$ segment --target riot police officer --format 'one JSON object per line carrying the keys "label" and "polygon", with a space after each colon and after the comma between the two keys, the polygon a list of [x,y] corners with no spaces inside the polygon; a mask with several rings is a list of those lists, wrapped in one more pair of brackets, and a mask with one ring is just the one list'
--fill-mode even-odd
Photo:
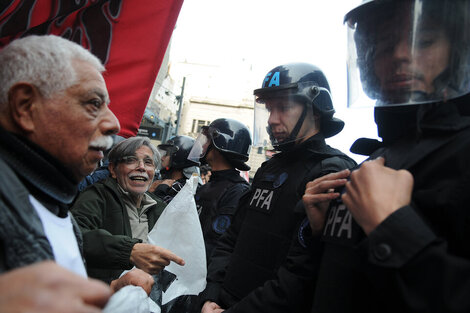
{"label": "riot police officer", "polygon": [[248,128],[237,120],[221,118],[215,120],[208,126],[204,126],[189,155],[189,159],[209,164],[212,172],[211,180],[199,188],[195,195],[196,205],[198,210],[206,248],[206,256],[208,260],[218,239],[226,230],[230,226],[240,198],[249,188],[249,183],[240,176],[239,170],[246,171],[251,168],[244,162],[248,161],[252,141]]}
{"label": "riot police officer", "polygon": [[194,144],[195,140],[188,136],[173,136],[163,144],[158,145],[158,149],[162,151],[162,166],[160,173],[162,176],[163,180],[157,181],[154,182],[149,190],[157,196],[168,204],[181,189],[184,185],[186,181],[194,172],[199,173],[199,162],[192,161],[187,158]]}
{"label": "riot police officer", "polygon": [[[349,86],[362,86],[363,99],[369,98],[375,102],[375,117],[382,142],[376,142],[370,161],[364,162],[358,170],[327,175],[308,184],[304,201],[314,231],[320,234],[325,244],[315,291],[313,312],[466,312],[470,310],[470,263],[469,232],[470,174],[470,120],[468,113],[470,94],[470,1],[430,0],[381,1],[367,1],[347,14],[345,19],[351,32]],[[326,216],[322,217],[322,204],[331,200]],[[333,194],[326,191],[337,186],[346,186]],[[324,226],[316,223],[319,219],[325,221]],[[357,143],[356,147],[372,146]]]}
{"label": "riot police officer", "polygon": [[[295,230],[304,217],[303,209],[295,208],[300,202],[307,181],[331,172],[335,172],[355,165],[354,161],[341,152],[326,145],[325,138],[333,136],[342,130],[344,123],[333,116],[334,110],[328,83],[323,73],[318,67],[303,63],[293,63],[275,67],[265,76],[261,88],[254,91],[255,99],[255,114],[254,137],[257,144],[270,142],[278,152],[258,169],[249,192],[240,199],[239,206],[231,227],[221,236],[211,257],[208,269],[208,284],[201,297],[204,302],[202,312],[209,312],[221,308],[231,311],[252,312],[259,301],[267,300],[278,301],[277,294],[268,292],[261,300],[253,291],[264,284],[268,280],[275,278],[277,269],[283,264]],[[289,285],[296,282],[284,278],[281,283]]]}

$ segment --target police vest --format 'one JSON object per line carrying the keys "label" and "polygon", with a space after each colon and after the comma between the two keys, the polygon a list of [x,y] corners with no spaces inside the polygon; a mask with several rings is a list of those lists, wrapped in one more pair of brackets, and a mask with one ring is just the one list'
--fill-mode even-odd
{"label": "police vest", "polygon": [[[244,199],[244,206],[240,205],[240,210],[244,210],[243,217],[236,242],[225,277],[221,294],[222,301],[229,305],[244,297],[254,289],[262,285],[266,281],[274,278],[278,269],[284,262],[294,234],[305,215],[304,212],[295,213],[294,208],[301,199],[307,182],[323,174],[324,164],[328,168],[333,167],[337,170],[344,168],[344,164],[350,162],[349,168],[355,163],[339,151],[326,146],[324,144],[320,154],[317,150],[299,149],[293,153],[276,156],[264,164],[258,171],[252,184],[249,196]],[[236,220],[242,214],[237,214]],[[238,226],[237,220],[234,226]]]}
{"label": "police vest", "polygon": [[236,185],[241,184],[249,186],[248,182],[240,176],[235,176],[233,177],[228,177],[224,180],[210,181],[199,189],[195,196],[200,221],[206,247],[206,257],[208,259],[218,239],[226,230],[231,224],[233,215],[235,214],[237,208],[236,206],[228,207],[221,207],[220,200],[226,193],[228,191]]}

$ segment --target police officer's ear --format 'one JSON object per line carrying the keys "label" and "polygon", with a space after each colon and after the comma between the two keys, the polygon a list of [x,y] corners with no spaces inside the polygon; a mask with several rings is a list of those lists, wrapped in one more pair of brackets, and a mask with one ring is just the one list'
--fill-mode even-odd
{"label": "police officer's ear", "polygon": [[34,119],[36,110],[40,107],[43,99],[37,87],[29,83],[20,82],[13,85],[8,92],[8,116],[10,116],[10,121],[12,129],[24,133],[30,133],[34,131],[35,127]]}
{"label": "police officer's ear", "polygon": [[321,113],[314,107],[312,107],[313,114],[313,118],[316,123],[318,122],[319,123],[321,119]]}
{"label": "police officer's ear", "polygon": [[314,110],[313,116],[316,122],[320,120],[321,118],[321,114],[318,112]]}
{"label": "police officer's ear", "polygon": [[314,108],[313,109],[313,119],[315,127],[316,130],[320,131],[321,129],[321,124],[322,116],[320,112]]}

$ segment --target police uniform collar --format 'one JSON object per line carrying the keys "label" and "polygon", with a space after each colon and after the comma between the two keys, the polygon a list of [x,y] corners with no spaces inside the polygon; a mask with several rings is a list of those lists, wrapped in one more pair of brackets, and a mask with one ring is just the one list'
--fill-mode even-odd
{"label": "police uniform collar", "polygon": [[431,132],[438,131],[453,132],[461,130],[466,128],[470,126],[470,116],[464,116],[460,113],[456,103],[443,103],[433,104],[430,108],[424,110],[423,116],[419,122],[419,129],[423,132]]}
{"label": "police uniform collar", "polygon": [[462,111],[463,101],[467,106],[470,99],[467,95],[460,99],[452,100],[452,101],[401,107],[383,108],[375,108],[375,119],[378,130],[378,135],[382,138],[384,145],[389,145],[403,137],[417,136],[421,133],[423,134],[435,132],[454,132],[470,126],[470,117]]}
{"label": "police uniform collar", "polygon": [[357,154],[366,155],[370,155],[379,148],[392,145],[398,140],[409,139],[411,138],[415,140],[422,134],[428,134],[436,132],[455,132],[470,127],[470,110],[468,109],[469,95],[465,96],[446,103],[442,102],[418,106],[412,106],[375,109],[375,117],[378,129],[379,136],[382,138],[382,142],[375,139],[364,138],[360,138],[355,141],[351,147],[350,151]]}
{"label": "police uniform collar", "polygon": [[235,169],[229,169],[225,170],[215,171],[210,172],[212,173],[209,181],[223,180],[227,178],[228,177],[240,176],[239,171],[238,171]]}
{"label": "police uniform collar", "polygon": [[294,146],[290,150],[277,153],[272,157],[282,158],[287,157],[292,157],[299,156],[303,154],[305,150],[321,153],[326,151],[327,146],[325,142],[325,138],[323,134],[319,132],[301,143]]}
{"label": "police uniform collar", "polygon": [[[29,191],[47,203],[62,204],[61,211],[65,204],[70,204],[73,200],[77,192],[77,184],[72,179],[72,174],[57,160],[40,147],[25,138],[9,132],[0,127],[0,157],[7,163],[23,182],[33,188]],[[53,213],[58,214],[58,212]]]}

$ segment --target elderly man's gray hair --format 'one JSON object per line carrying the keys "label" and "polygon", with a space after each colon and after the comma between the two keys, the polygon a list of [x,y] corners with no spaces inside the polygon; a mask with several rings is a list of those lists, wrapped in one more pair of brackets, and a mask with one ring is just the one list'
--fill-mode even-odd
{"label": "elderly man's gray hair", "polygon": [[89,63],[100,72],[105,71],[104,67],[99,59],[83,47],[73,42],[58,36],[51,35],[41,36],[32,35],[23,38],[14,40],[0,51],[0,105],[5,105],[8,101],[8,91],[15,84],[19,82],[29,83],[35,85],[44,97],[49,98],[55,93],[62,91],[73,85],[76,79],[76,74],[73,65],[73,60],[81,60]]}
{"label": "elderly man's gray hair", "polygon": [[110,163],[117,165],[123,157],[134,156],[136,151],[142,146],[146,146],[150,148],[153,153],[153,158],[156,168],[159,168],[161,163],[161,156],[156,147],[151,143],[150,139],[146,137],[137,136],[135,137],[131,137],[120,142],[112,148],[108,155],[109,164]]}

